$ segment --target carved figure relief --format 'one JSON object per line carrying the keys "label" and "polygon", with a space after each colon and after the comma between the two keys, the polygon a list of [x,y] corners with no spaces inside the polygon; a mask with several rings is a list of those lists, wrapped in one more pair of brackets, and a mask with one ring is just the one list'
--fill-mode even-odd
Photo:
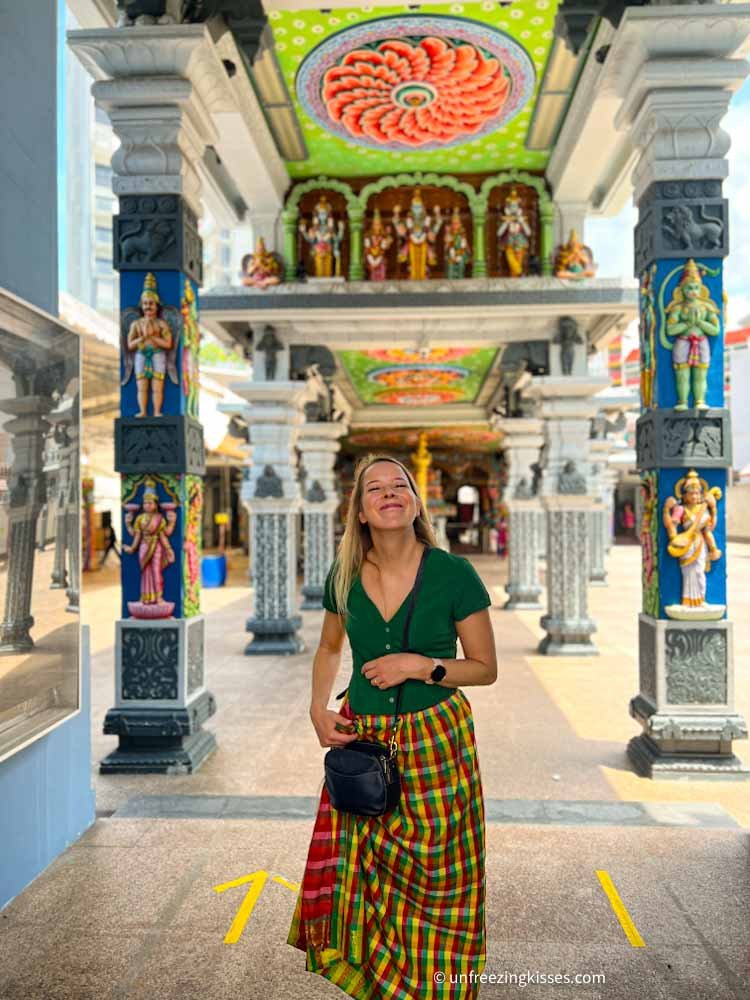
{"label": "carved figure relief", "polygon": [[571,230],[568,241],[560,246],[557,252],[554,271],[556,277],[565,279],[578,280],[595,276],[597,266],[593,258],[593,254],[590,248],[579,241],[575,230]]}
{"label": "carved figure relief", "polygon": [[459,207],[455,205],[450,223],[445,232],[444,237],[445,261],[446,277],[450,279],[463,279],[466,275],[466,269],[471,253],[465,229],[461,220]]}
{"label": "carved figure relief", "polygon": [[200,557],[202,537],[203,493],[202,477],[189,475],[185,479],[187,498],[183,552],[183,576],[184,590],[183,613],[186,618],[200,613]]}
{"label": "carved figure relief", "polygon": [[[125,505],[125,528],[132,538],[132,543],[121,545],[124,553],[137,556],[140,573],[140,601],[128,601],[128,610],[132,617],[142,619],[158,619],[171,617],[175,604],[164,600],[164,572],[167,567],[175,563],[176,557],[169,540],[176,527],[178,502],[176,489],[170,489],[167,477],[157,477],[172,499],[168,501],[160,501],[155,478],[147,477],[134,477],[131,488],[126,494]],[[142,484],[143,491],[140,503],[131,499],[135,497]],[[125,491],[130,483],[127,478],[124,482]]]}
{"label": "carved figure relief", "polygon": [[640,303],[639,328],[640,348],[640,389],[643,408],[649,409],[654,402],[653,396],[655,369],[655,337],[656,323],[654,282],[656,270],[656,264],[642,274],[639,287]]}
{"label": "carved figure relief", "polygon": [[718,336],[720,332],[720,307],[710,299],[709,289],[704,285],[701,273],[718,274],[720,269],[713,270],[690,259],[684,266],[680,280],[673,291],[671,300],[664,312],[663,302],[668,283],[680,269],[679,267],[668,274],[662,284],[659,297],[660,319],[660,341],[663,348],[671,350],[677,395],[676,410],[688,409],[691,390],[695,409],[707,409],[706,395],[708,374],[711,356],[708,338]]}
{"label": "carved figure relief", "polygon": [[325,195],[321,195],[313,210],[312,217],[308,225],[303,219],[299,223],[299,231],[309,246],[314,262],[314,275],[317,279],[341,275],[341,251],[344,234],[344,222],[340,220],[336,221],[332,209]]}
{"label": "carved figure relief", "polygon": [[565,462],[558,481],[558,493],[565,495],[581,495],[586,494],[587,490],[586,478],[578,471],[575,460],[570,460]]}
{"label": "carved figure relief", "polygon": [[242,271],[242,284],[251,287],[265,288],[279,284],[282,280],[283,272],[282,263],[278,254],[267,251],[263,237],[258,237],[255,251],[244,256],[241,263]]}
{"label": "carved figure relief", "polygon": [[283,350],[283,346],[275,333],[272,326],[265,327],[263,336],[257,346],[257,350],[263,352],[264,358],[264,368],[266,381],[272,381],[276,378],[277,364],[277,355]]}
{"label": "carved figure relief", "polygon": [[561,371],[563,375],[572,375],[575,356],[575,347],[585,343],[585,339],[579,331],[577,322],[573,317],[565,316],[560,318],[558,325],[558,331],[552,342],[560,346],[560,359]]}
{"label": "carved figure relief", "polygon": [[387,276],[387,262],[386,255],[393,243],[393,236],[391,226],[383,224],[379,209],[375,207],[372,223],[364,238],[364,254],[369,280],[374,281],[384,281]]}
{"label": "carved figure relief", "polygon": [[283,498],[283,484],[280,478],[276,473],[272,465],[269,464],[265,466],[262,474],[258,479],[255,486],[255,497],[259,499],[268,498]]}
{"label": "carved figure relief", "polygon": [[531,234],[531,229],[516,188],[512,187],[503,207],[499,225],[497,231],[498,245],[507,263],[511,277],[519,277],[527,273],[527,268]]}
{"label": "carved figure relief", "polygon": [[659,588],[657,536],[658,522],[655,516],[658,499],[658,479],[656,470],[643,473],[641,480],[642,514],[640,528],[640,538],[642,553],[642,582],[643,612],[655,618],[659,618]]}
{"label": "carved figure relief", "polygon": [[723,219],[705,214],[705,205],[691,206],[681,204],[669,209],[665,212],[662,226],[663,234],[679,247],[688,250],[702,249],[707,250],[722,248],[725,225]]}
{"label": "carved figure relief", "polygon": [[710,605],[706,603],[706,573],[711,569],[711,563],[720,559],[722,554],[716,545],[713,534],[717,516],[716,503],[723,496],[719,486],[709,488],[705,480],[699,477],[696,470],[692,470],[676,483],[674,496],[666,499],[663,509],[663,522],[669,538],[667,550],[669,555],[679,560],[682,576],[682,604],[665,606],[667,617],[683,620],[715,620],[721,618],[725,610],[725,605]]}
{"label": "carved figure relief", "polygon": [[121,320],[121,335],[124,370],[122,385],[126,386],[135,370],[138,408],[137,417],[148,416],[148,405],[151,398],[153,416],[161,416],[164,397],[164,384],[167,374],[175,385],[179,384],[176,362],[182,316],[175,307],[162,305],[158,293],[155,275],[149,272],[146,276],[138,307],[128,307],[123,310]]}
{"label": "carved figure relief", "polygon": [[393,212],[393,225],[400,239],[398,250],[398,262],[408,264],[408,277],[412,280],[423,280],[429,277],[429,267],[434,267],[437,263],[434,245],[443,223],[440,207],[436,205],[432,217],[428,214],[421,196],[421,190],[417,188],[411,200],[409,210],[402,221],[401,216],[401,205],[395,205]]}
{"label": "carved figure relief", "polygon": [[201,336],[195,294],[190,281],[186,279],[184,285],[184,293],[181,303],[183,323],[182,384],[186,405],[186,411],[189,416],[198,418],[200,385],[199,374],[199,361]]}

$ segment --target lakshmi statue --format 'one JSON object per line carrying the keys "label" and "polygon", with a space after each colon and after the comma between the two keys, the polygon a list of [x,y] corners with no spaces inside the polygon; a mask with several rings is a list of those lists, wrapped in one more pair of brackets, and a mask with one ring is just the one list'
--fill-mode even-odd
{"label": "lakshmi statue", "polygon": [[[677,400],[674,410],[687,410],[688,397],[692,387],[695,409],[707,409],[706,396],[708,370],[711,355],[707,337],[720,335],[720,309],[710,298],[708,287],[704,286],[697,264],[690,258],[685,266],[680,280],[666,309],[666,329],[662,328],[660,338],[662,346],[672,351],[672,362],[675,373]],[[670,336],[676,338],[673,345],[669,341]]]}
{"label": "lakshmi statue", "polygon": [[276,255],[266,250],[264,239],[259,236],[256,245],[255,252],[245,255],[242,260],[242,285],[263,288],[279,284],[282,279],[282,269]]}
{"label": "lakshmi statue", "polygon": [[122,550],[130,555],[137,551],[141,576],[140,587],[141,593],[139,602],[128,602],[128,610],[135,619],[158,619],[171,617],[175,603],[164,601],[163,564],[172,565],[175,561],[175,554],[168,539],[175,530],[177,516],[174,503],[160,503],[154,480],[145,479],[141,513],[134,514],[139,508],[137,504],[126,504],[125,528],[133,537],[132,545],[122,545]]}
{"label": "lakshmi statue", "polygon": [[594,262],[592,251],[578,240],[575,230],[571,230],[569,240],[559,248],[556,259],[554,273],[557,278],[578,280],[595,276],[597,266]]}
{"label": "lakshmi statue", "polygon": [[706,572],[710,570],[711,563],[720,559],[722,554],[716,545],[713,534],[717,516],[716,503],[723,496],[720,487],[708,488],[706,481],[700,478],[695,470],[691,471],[676,483],[675,496],[667,498],[663,507],[663,523],[669,538],[667,549],[669,555],[679,559],[682,576],[682,604],[665,606],[667,617],[675,619],[715,620],[722,617],[725,605],[710,605],[706,603]]}
{"label": "lakshmi statue", "polygon": [[497,230],[498,245],[505,257],[511,277],[518,277],[525,274],[529,250],[531,230],[516,189],[512,187],[508,197],[505,202],[500,219],[500,224]]}
{"label": "lakshmi statue", "polygon": [[379,209],[375,208],[371,226],[364,238],[365,263],[367,267],[370,280],[380,282],[386,280],[386,254],[393,242],[391,227],[383,225]]}
{"label": "lakshmi statue", "polygon": [[471,254],[467,237],[460,215],[459,207],[455,206],[453,211],[450,224],[444,235],[446,277],[452,279],[464,279],[467,264]]}
{"label": "lakshmi statue", "polygon": [[325,195],[321,195],[314,208],[309,226],[301,219],[299,225],[299,231],[310,246],[314,261],[316,279],[341,275],[341,249],[344,233],[344,225],[343,220],[335,221],[331,206]]}
{"label": "lakshmi statue", "polygon": [[442,218],[439,206],[435,206],[432,218],[427,213],[421,195],[421,190],[417,188],[410,202],[410,208],[405,220],[401,221],[401,205],[395,205],[393,213],[393,220],[395,229],[400,238],[398,257],[400,263],[408,262],[410,280],[423,280],[429,277],[429,266],[434,266],[438,263],[434,248],[435,241],[442,225]]}
{"label": "lakshmi statue", "polygon": [[167,372],[175,384],[180,384],[175,364],[181,317],[179,311],[172,307],[163,307],[158,294],[155,274],[149,272],[145,278],[138,309],[131,307],[124,310],[122,318],[123,331],[127,325],[127,333],[123,338],[124,376],[121,384],[126,385],[134,369],[137,389],[138,417],[146,416],[150,393],[152,398],[153,416],[161,416],[164,398],[164,383]]}

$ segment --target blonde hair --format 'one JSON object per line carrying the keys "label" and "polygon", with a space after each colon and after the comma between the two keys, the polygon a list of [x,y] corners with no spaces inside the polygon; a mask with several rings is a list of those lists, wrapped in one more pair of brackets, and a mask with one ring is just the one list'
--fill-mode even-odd
{"label": "blonde hair", "polygon": [[358,516],[362,508],[362,497],[365,472],[377,462],[390,462],[398,466],[403,472],[411,490],[420,502],[420,510],[413,522],[416,538],[430,549],[438,545],[426,507],[422,501],[412,474],[398,459],[385,455],[368,455],[359,461],[356,467],[354,487],[349,506],[344,533],[338,548],[333,568],[332,587],[335,605],[340,615],[346,617],[349,592],[369,550],[373,545],[369,525],[361,523]]}

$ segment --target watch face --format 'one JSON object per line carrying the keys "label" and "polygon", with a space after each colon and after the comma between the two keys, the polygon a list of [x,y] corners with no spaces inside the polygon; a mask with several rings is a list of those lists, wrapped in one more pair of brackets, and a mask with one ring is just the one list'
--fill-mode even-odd
{"label": "watch face", "polygon": [[441,681],[445,677],[446,673],[446,668],[441,664],[437,664],[434,668],[431,673],[431,679],[436,682]]}

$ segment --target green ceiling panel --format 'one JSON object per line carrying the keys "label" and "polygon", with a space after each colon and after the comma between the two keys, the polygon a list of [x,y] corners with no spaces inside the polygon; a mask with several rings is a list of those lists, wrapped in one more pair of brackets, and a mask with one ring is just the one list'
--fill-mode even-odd
{"label": "green ceiling panel", "polygon": [[[308,160],[287,162],[291,177],[304,178],[325,174],[344,177],[369,176],[416,170],[449,173],[483,173],[512,168],[544,170],[549,154],[524,148],[537,94],[552,43],[557,0],[516,0],[508,7],[486,0],[479,3],[424,4],[416,12],[407,6],[295,11],[270,11],[277,57],[293,102],[309,154]],[[394,108],[390,111],[373,96],[374,86]]]}

